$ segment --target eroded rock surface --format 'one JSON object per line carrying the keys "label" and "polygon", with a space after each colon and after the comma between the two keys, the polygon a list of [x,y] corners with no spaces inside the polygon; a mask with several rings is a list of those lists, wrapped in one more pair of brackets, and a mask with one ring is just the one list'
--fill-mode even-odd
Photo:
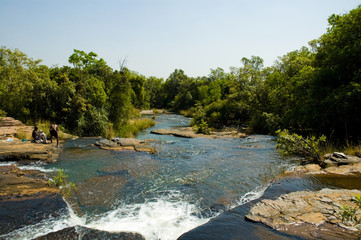
{"label": "eroded rock surface", "polygon": [[[343,205],[346,205],[357,208],[356,204],[353,200],[356,195],[360,195],[361,191],[357,190],[349,190],[324,189],[315,192],[307,191],[302,191],[294,192],[281,196],[274,200],[265,199],[254,205],[246,216],[246,219],[263,223],[274,229],[287,232],[292,232],[296,228],[300,228],[300,224],[306,224],[308,228],[313,227],[313,233],[317,227],[324,223],[332,224],[335,231],[346,232],[351,230],[346,229],[345,224],[349,227],[353,226],[352,222],[342,223],[341,213]],[[307,234],[305,236],[301,231],[296,234],[307,238],[312,237]],[[359,218],[361,217],[361,212],[358,210],[355,215]]]}

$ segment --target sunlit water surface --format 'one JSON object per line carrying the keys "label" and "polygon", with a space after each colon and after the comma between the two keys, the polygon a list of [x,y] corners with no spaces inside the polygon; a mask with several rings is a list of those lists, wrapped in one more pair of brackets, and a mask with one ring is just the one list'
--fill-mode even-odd
{"label": "sunlit water surface", "polygon": [[158,151],[156,155],[130,151],[117,151],[101,150],[93,146],[95,139],[80,139],[69,141],[65,144],[63,152],[57,163],[44,166],[31,166],[26,168],[34,168],[49,172],[55,172],[59,169],[64,169],[70,180],[78,185],[78,197],[70,197],[68,210],[61,219],[49,219],[43,222],[9,233],[7,237],[13,239],[29,239],[62,229],[69,226],[80,225],[96,229],[114,232],[127,231],[137,232],[141,234],[147,239],[176,239],[182,234],[208,221],[224,210],[244,203],[259,197],[277,174],[293,165],[291,160],[282,159],[276,151],[273,137],[260,135],[252,136],[244,139],[234,138],[218,139],[196,138],[191,139],[151,134],[151,130],[159,128],[172,128],[189,125],[189,119],[179,115],[163,114],[156,117],[157,124],[139,135],[138,139],[157,139],[152,143]]}

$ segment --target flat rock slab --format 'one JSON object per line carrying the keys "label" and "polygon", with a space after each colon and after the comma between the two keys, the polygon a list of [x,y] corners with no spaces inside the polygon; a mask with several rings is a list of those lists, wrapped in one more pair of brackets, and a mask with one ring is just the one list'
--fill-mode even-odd
{"label": "flat rock slab", "polygon": [[59,192],[59,188],[48,186],[47,181],[47,177],[43,174],[37,171],[31,170],[21,170],[14,166],[0,166],[0,235],[5,234],[25,226],[34,224],[46,219],[50,216],[55,217],[59,217],[61,212],[66,210],[66,204]]}
{"label": "flat rock slab", "polygon": [[15,138],[11,140],[13,141],[8,141],[4,140],[0,141],[0,161],[38,161],[40,160],[46,162],[52,162],[57,159],[63,149],[56,147],[56,142],[46,144],[38,143],[32,143],[29,141],[23,142],[20,140]]}
{"label": "flat rock slab", "polygon": [[96,141],[94,145],[97,146],[102,149],[107,150],[119,151],[130,150],[141,152],[155,153],[157,151],[156,150],[150,143],[155,140],[148,139],[150,140],[140,140],[132,138],[114,138],[111,140],[103,139]]}
{"label": "flat rock slab", "polygon": [[236,130],[228,130],[216,132],[214,131],[210,132],[210,134],[195,133],[192,127],[182,127],[184,128],[164,129],[160,129],[152,130],[151,133],[161,135],[172,135],[177,137],[190,138],[195,138],[199,137],[208,138],[240,138],[247,137],[247,135]]}
{"label": "flat rock slab", "polygon": [[76,240],[80,239],[85,240],[99,240],[103,239],[126,240],[144,240],[145,238],[141,235],[137,233],[119,232],[120,233],[109,232],[98,230],[88,228],[80,226],[74,226],[76,227],[71,227],[63,229],[59,231],[50,233],[44,236],[39,237],[34,240],[64,240],[62,239],[71,240]]}
{"label": "flat rock slab", "polygon": [[[274,200],[264,199],[253,206],[245,217],[249,220],[263,223],[274,229],[286,232],[294,226],[304,224],[317,226],[321,224],[327,223],[342,227],[345,226],[352,227],[352,223],[343,223],[340,214],[342,210],[342,206],[345,205],[358,208],[356,204],[353,200],[355,195],[360,195],[361,191],[357,190],[335,189],[326,189],[328,188],[317,191],[300,191],[282,195],[278,198]],[[359,219],[361,216],[361,212],[357,210],[356,215]]]}

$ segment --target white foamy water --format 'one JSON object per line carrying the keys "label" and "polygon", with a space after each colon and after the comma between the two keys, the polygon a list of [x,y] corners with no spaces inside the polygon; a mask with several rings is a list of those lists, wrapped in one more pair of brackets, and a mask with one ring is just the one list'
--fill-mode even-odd
{"label": "white foamy water", "polygon": [[38,223],[34,225],[27,226],[0,237],[5,239],[24,240],[31,239],[72,226],[83,226],[89,228],[111,232],[135,232],[140,234],[148,240],[174,240],[184,233],[192,229],[209,221],[209,218],[200,218],[193,214],[200,210],[195,204],[191,204],[181,200],[175,200],[177,193],[173,193],[172,196],[166,196],[143,203],[126,205],[122,205],[115,209],[107,212],[99,216],[92,216],[78,217],[68,204],[68,212],[60,219],[56,219],[50,218]]}
{"label": "white foamy water", "polygon": [[0,162],[0,166],[9,166],[16,165],[16,162]]}
{"label": "white foamy water", "polygon": [[194,228],[207,222],[210,218],[199,218],[193,214],[199,211],[196,205],[180,200],[172,200],[173,197],[164,197],[140,204],[123,205],[116,209],[105,213],[87,224],[88,227],[111,232],[136,232],[141,234],[148,240],[156,240],[160,239],[165,240],[175,240],[182,234]]}
{"label": "white foamy water", "polygon": [[267,185],[260,186],[255,189],[251,191],[246,193],[246,194],[242,196],[240,200],[237,201],[235,205],[231,206],[231,208],[237,207],[237,206],[245,204],[249,202],[257,199],[261,197],[270,185],[271,184],[267,184]]}
{"label": "white foamy water", "polygon": [[77,216],[67,203],[68,207],[68,212],[61,217],[56,219],[51,217],[33,225],[29,225],[4,235],[0,235],[0,239],[23,240],[28,240],[36,238],[47,234],[51,232],[55,232],[63,229],[69,227],[79,225],[83,227],[85,223],[85,219]]}
{"label": "white foamy water", "polygon": [[20,169],[23,170],[35,170],[46,173],[57,171],[59,169],[51,168],[47,168],[43,167],[46,165],[42,164],[38,164],[38,163],[27,165],[18,165],[17,162],[2,162],[1,161],[0,166],[15,166]]}
{"label": "white foamy water", "polygon": [[26,165],[24,166],[18,166],[19,169],[24,170],[36,170],[42,172],[48,173],[51,172],[58,171],[58,169],[53,168],[49,169],[48,167],[48,169],[43,167],[44,166],[38,165]]}

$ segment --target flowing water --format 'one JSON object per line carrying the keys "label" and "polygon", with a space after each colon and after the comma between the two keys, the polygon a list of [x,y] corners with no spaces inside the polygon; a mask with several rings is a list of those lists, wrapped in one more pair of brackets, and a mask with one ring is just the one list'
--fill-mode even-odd
{"label": "flowing water", "polygon": [[219,139],[197,138],[190,139],[150,134],[151,129],[162,128],[172,128],[189,125],[189,119],[179,115],[163,114],[156,117],[157,124],[139,135],[138,139],[157,139],[152,143],[159,152],[154,155],[146,153],[127,151],[116,151],[102,150],[92,145],[96,139],[80,139],[69,141],[64,145],[64,150],[57,163],[36,167],[50,173],[59,169],[63,169],[73,183],[77,184],[78,188],[75,194],[69,198],[69,208],[62,218],[51,219],[10,233],[6,236],[12,239],[29,239],[70,226],[79,225],[112,232],[129,231],[141,233],[146,239],[177,239],[181,234],[207,222],[213,217],[225,210],[245,203],[261,196],[263,192],[276,175],[288,168],[293,164],[292,160],[282,159],[275,150],[275,142],[273,137],[260,135],[252,136],[244,139],[234,138]]}

